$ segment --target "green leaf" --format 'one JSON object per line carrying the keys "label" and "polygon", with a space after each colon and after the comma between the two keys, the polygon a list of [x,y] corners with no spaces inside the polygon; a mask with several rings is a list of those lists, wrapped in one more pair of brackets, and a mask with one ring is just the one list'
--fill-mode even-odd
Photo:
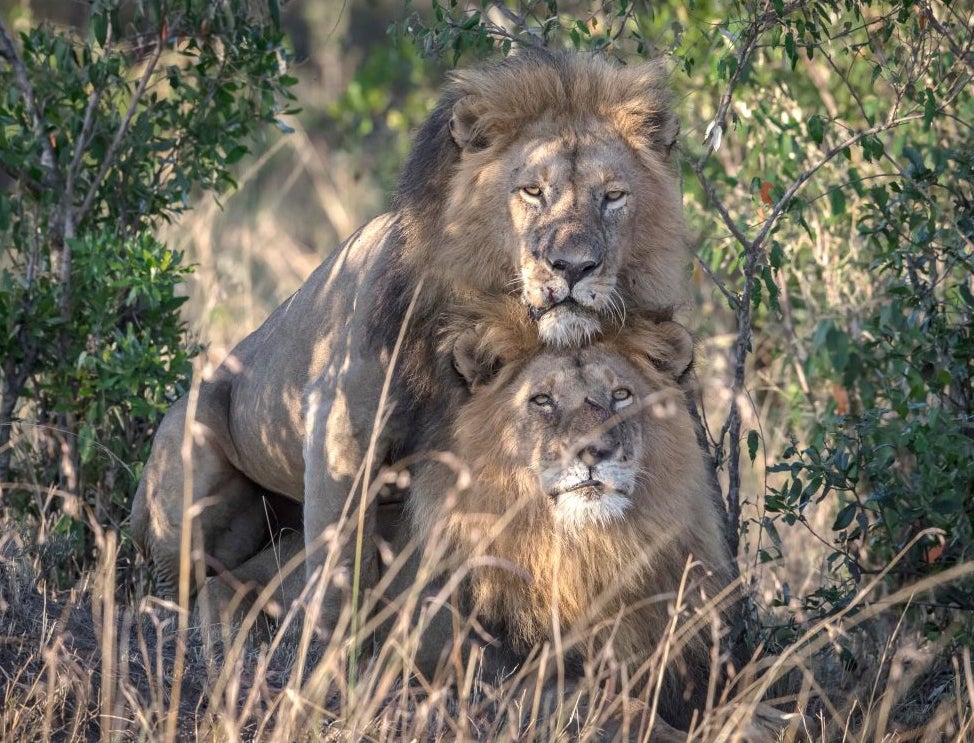
{"label": "green leaf", "polygon": [[857,503],[849,503],[842,508],[837,515],[832,526],[832,531],[841,531],[851,524],[856,514],[857,508]]}
{"label": "green leaf", "polygon": [[785,51],[790,61],[791,68],[793,71],[796,67],[798,59],[796,44],[794,36],[790,31],[785,37]]}
{"label": "green leaf", "polygon": [[752,464],[754,463],[757,455],[759,444],[759,435],[757,431],[752,429],[747,433],[747,445],[749,457]]}
{"label": "green leaf", "polygon": [[843,188],[838,186],[829,190],[828,194],[833,217],[839,217],[845,214],[846,210],[846,199],[844,193]]}
{"label": "green leaf", "polygon": [[769,306],[777,313],[781,315],[781,308],[779,302],[780,291],[774,277],[773,272],[770,266],[764,266],[762,270],[762,278],[768,293]]}
{"label": "green leaf", "polygon": [[814,114],[807,120],[807,128],[809,136],[814,143],[821,145],[824,139],[824,122],[821,116]]}
{"label": "green leaf", "polygon": [[841,374],[845,369],[849,358],[850,350],[850,344],[848,335],[835,327],[831,327],[826,334],[825,343],[826,349],[834,369],[837,373]]}
{"label": "green leaf", "polygon": [[275,29],[280,29],[281,25],[281,8],[279,0],[268,0],[268,8],[270,17]]}
{"label": "green leaf", "polygon": [[232,164],[237,162],[250,151],[247,146],[241,145],[236,145],[228,151],[225,157],[225,164]]}
{"label": "green leaf", "polygon": [[104,47],[106,43],[109,24],[107,14],[103,11],[96,11],[91,19],[91,26],[93,35],[99,46]]}

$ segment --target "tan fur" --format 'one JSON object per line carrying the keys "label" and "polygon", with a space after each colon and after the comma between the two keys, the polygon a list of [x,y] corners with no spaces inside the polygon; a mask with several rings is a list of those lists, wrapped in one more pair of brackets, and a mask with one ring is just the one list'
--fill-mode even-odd
{"label": "tan fur", "polygon": [[[255,555],[269,537],[261,497],[268,492],[302,504],[308,577],[328,564],[348,567],[352,554],[348,514],[357,514],[360,498],[366,498],[366,546],[379,526],[369,485],[382,466],[426,448],[466,394],[466,386],[437,346],[445,309],[518,295],[549,342],[568,347],[583,342],[606,320],[635,310],[669,318],[683,302],[686,263],[678,172],[670,156],[677,128],[662,67],[657,62],[621,67],[594,56],[537,52],[457,74],[445,88],[441,102],[421,129],[394,201],[395,211],[374,219],[344,243],[266,322],[238,345],[212,377],[200,384],[195,417],[187,427],[188,402],[177,403],[162,423],[133,503],[132,538],[154,563],[159,593],[174,595],[178,584],[185,491],[196,506],[201,547],[211,571],[232,570]],[[368,587],[378,574],[375,550],[365,550],[361,582]],[[336,617],[342,597],[336,592],[326,597],[326,624]],[[545,189],[544,203],[530,201],[521,188],[535,183]],[[387,377],[390,382],[386,408],[379,410]],[[194,439],[183,457],[185,431]],[[579,270],[571,281],[565,265]]]}
{"label": "tan fur", "polygon": [[[466,605],[491,627],[516,658],[557,637],[586,641],[571,652],[589,658],[612,647],[612,656],[632,674],[657,653],[671,629],[673,605],[684,605],[677,627],[684,628],[708,603],[717,618],[733,594],[734,574],[718,511],[711,496],[707,459],[699,446],[677,377],[689,366],[689,335],[676,324],[639,321],[585,349],[554,352],[537,346],[529,353],[530,327],[487,320],[476,327],[481,343],[474,347],[458,331],[458,365],[493,365],[492,356],[505,364],[491,381],[476,380],[472,399],[461,408],[452,432],[452,451],[470,467],[470,486],[457,490],[454,473],[432,464],[417,471],[410,500],[415,530],[425,544],[446,538],[453,571],[484,560],[497,567],[475,567],[465,585]],[[608,434],[618,462],[631,462],[638,474],[627,511],[613,520],[566,529],[556,514],[562,503],[548,492],[540,474],[560,456],[564,467],[589,442],[603,443]],[[669,723],[687,725],[691,709],[703,707],[711,663],[712,619],[704,618],[699,630],[674,639],[661,711]],[[634,402],[600,423],[590,411],[610,405],[612,390],[631,390]],[[541,391],[557,401],[557,414],[539,413],[533,401]]]}

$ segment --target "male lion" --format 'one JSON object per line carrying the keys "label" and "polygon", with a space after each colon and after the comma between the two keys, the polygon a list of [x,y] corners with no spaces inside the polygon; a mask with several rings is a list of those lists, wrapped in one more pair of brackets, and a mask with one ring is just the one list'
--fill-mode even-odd
{"label": "male lion", "polygon": [[[488,676],[525,660],[544,643],[565,651],[565,667],[579,676],[587,661],[618,663],[637,693],[666,666],[658,710],[667,723],[687,729],[694,711],[705,710],[710,673],[729,661],[711,659],[714,646],[727,648],[728,610],[738,598],[736,573],[723,530],[723,516],[711,493],[710,461],[696,440],[696,425],[685,403],[683,380],[692,362],[692,339],[678,323],[627,319],[626,326],[585,347],[569,350],[540,346],[536,329],[512,311],[501,313],[447,339],[454,347],[457,367],[472,386],[471,398],[461,406],[442,445],[468,468],[461,475],[436,458],[414,468],[409,502],[414,538],[428,556],[424,574],[439,570],[443,584],[462,576],[459,605],[494,637],[483,650]],[[416,663],[430,674],[439,654],[452,646],[450,621],[432,621]],[[655,728],[652,740],[686,740],[666,724]],[[760,720],[748,739],[766,739]]]}
{"label": "male lion", "polygon": [[[264,493],[274,493],[302,504],[309,579],[330,557],[347,566],[352,556],[348,542],[338,551],[324,547],[335,527],[357,510],[350,495],[365,497],[379,467],[426,447],[417,431],[430,430],[429,421],[445,420],[467,390],[435,343],[445,305],[518,296],[547,344],[568,347],[585,343],[607,318],[636,310],[667,319],[684,300],[686,254],[678,174],[670,155],[678,129],[663,66],[655,61],[620,67],[598,56],[531,51],[451,76],[439,103],[419,132],[394,200],[395,210],[372,220],[351,237],[199,386],[197,400],[180,399],[162,420],[133,503],[133,540],[153,560],[159,593],[177,593],[184,494],[193,501],[208,565],[229,570],[253,556],[267,539]],[[375,551],[367,549],[361,563],[365,585],[375,579]],[[366,547],[377,524],[371,497],[365,515]],[[325,624],[333,623],[338,604],[327,600]],[[181,454],[186,432],[192,435],[192,448]]]}

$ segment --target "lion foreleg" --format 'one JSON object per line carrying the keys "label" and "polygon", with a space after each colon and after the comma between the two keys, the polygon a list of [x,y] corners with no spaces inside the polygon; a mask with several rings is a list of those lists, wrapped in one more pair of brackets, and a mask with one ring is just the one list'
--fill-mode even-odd
{"label": "lion foreleg", "polygon": [[370,446],[357,432],[362,431],[361,410],[353,411],[342,393],[329,394],[312,388],[306,396],[306,419],[304,524],[307,579],[328,581],[319,611],[318,624],[325,630],[334,629],[348,598],[357,591],[357,600],[376,582],[378,573],[374,537],[376,530],[376,505],[371,484],[376,466],[369,467],[368,462],[383,462],[385,457],[384,438],[380,437]]}
{"label": "lion foreleg", "polygon": [[207,579],[200,592],[196,607],[199,615],[199,624],[206,630],[216,627],[249,630],[252,626],[265,630],[269,627],[263,621],[265,615],[279,620],[301,594],[305,584],[304,568],[301,564],[294,565],[294,561],[302,556],[304,544],[303,536],[300,532],[286,529],[274,538],[269,545],[245,562],[233,569]]}

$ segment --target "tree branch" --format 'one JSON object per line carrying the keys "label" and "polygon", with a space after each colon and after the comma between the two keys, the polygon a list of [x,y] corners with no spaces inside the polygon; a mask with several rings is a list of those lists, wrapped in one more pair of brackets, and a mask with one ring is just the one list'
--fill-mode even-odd
{"label": "tree branch", "polygon": [[[89,94],[81,131],[76,139],[74,153],[65,180],[65,186],[63,202],[64,225],[65,237],[70,238],[74,236],[75,217],[74,212],[74,197],[75,181],[80,170],[84,153],[88,145],[95,114],[105,88],[99,87]],[[107,25],[107,38],[104,50],[105,55],[110,54],[113,47],[112,24]]]}
{"label": "tree branch", "polygon": [[[719,127],[722,132],[726,127],[727,113],[733,100],[733,93],[741,79],[746,66],[757,46],[757,40],[771,25],[784,18],[803,6],[804,2],[793,2],[784,7],[783,12],[779,15],[776,11],[769,9],[770,2],[765,2],[764,12],[748,25],[737,58],[737,63],[727,87],[721,97],[712,121],[712,127]],[[707,146],[696,166],[701,168],[716,148],[714,145],[715,137],[708,137]]]}
{"label": "tree branch", "polygon": [[[716,137],[709,137],[704,152],[691,167],[710,202],[716,210],[722,222],[744,251],[743,286],[739,296],[717,284],[736,313],[737,335],[732,366],[732,393],[729,411],[716,442],[719,456],[726,446],[728,469],[728,491],[726,496],[732,545],[736,554],[740,522],[740,507],[741,475],[740,470],[742,421],[741,398],[745,391],[746,361],[752,348],[753,296],[764,254],[764,246],[779,218],[789,206],[793,198],[809,179],[836,156],[866,138],[896,127],[906,122],[922,118],[922,112],[896,118],[895,112],[887,121],[852,135],[828,150],[813,164],[797,177],[773,207],[754,239],[749,239],[743,227],[739,226],[721,199],[714,185],[704,172],[704,166],[715,149]],[[735,90],[742,79],[745,70],[757,48],[761,35],[784,17],[801,8],[802,3],[794,2],[786,6],[781,15],[770,9],[770,3],[765,3],[763,12],[745,27],[736,58],[736,67],[718,104],[712,123],[722,131],[725,127]]]}
{"label": "tree branch", "polygon": [[713,283],[722,294],[730,306],[734,307],[739,299],[736,295],[729,291],[717,277],[707,263],[696,253],[694,256],[697,262]]}
{"label": "tree branch", "polygon": [[31,128],[42,150],[41,164],[44,170],[45,187],[56,187],[60,181],[54,149],[44,129],[43,119],[37,106],[35,92],[29,80],[26,68],[16,49],[13,41],[0,20],[0,57],[6,60],[14,74],[16,86],[24,99],[26,109],[31,121]]}

